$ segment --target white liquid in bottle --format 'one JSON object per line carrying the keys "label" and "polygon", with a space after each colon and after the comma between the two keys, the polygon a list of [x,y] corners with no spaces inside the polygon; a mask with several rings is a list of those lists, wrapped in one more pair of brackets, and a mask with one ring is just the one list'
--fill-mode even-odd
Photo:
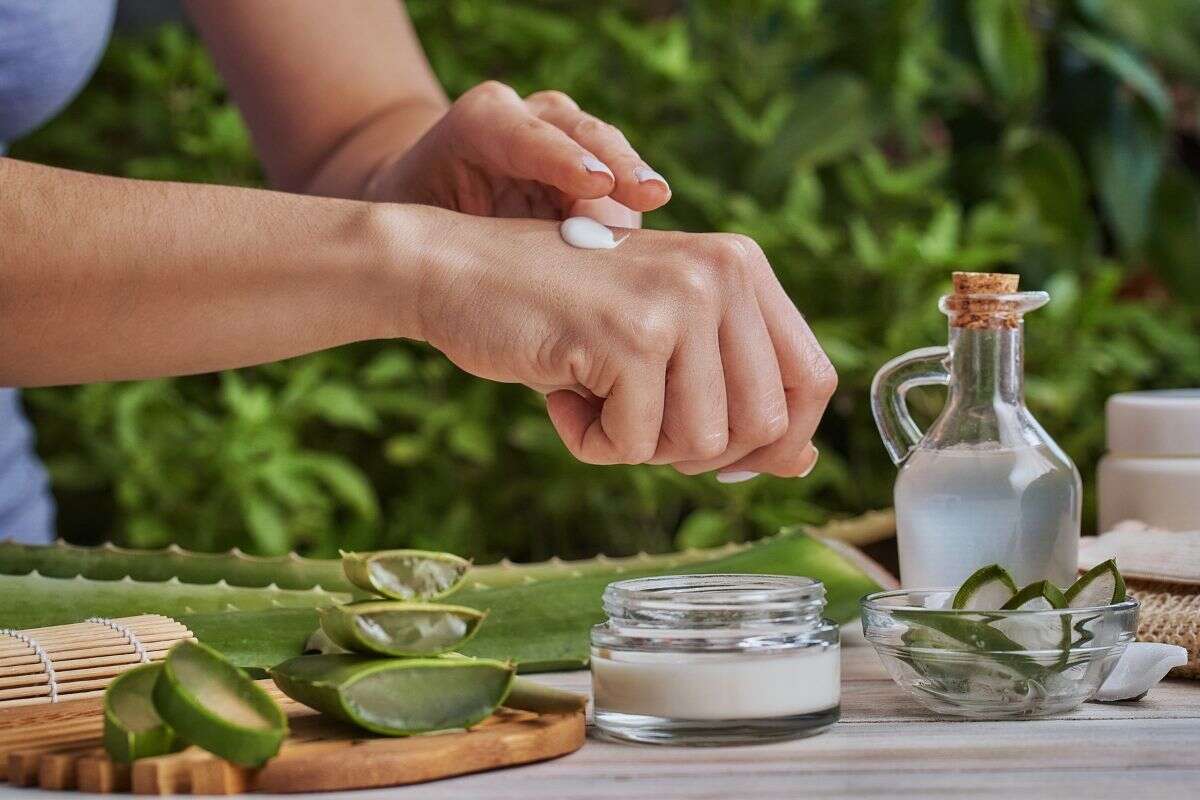
{"label": "white liquid in bottle", "polygon": [[941,450],[916,449],[902,467],[895,489],[900,566],[904,584],[915,587],[950,586],[959,584],[978,568],[995,562],[1006,567],[1019,585],[1046,578],[1061,586],[1069,585],[1076,575],[1080,494],[1080,482],[1075,469],[1050,447],[1040,446],[1014,449],[953,448]]}

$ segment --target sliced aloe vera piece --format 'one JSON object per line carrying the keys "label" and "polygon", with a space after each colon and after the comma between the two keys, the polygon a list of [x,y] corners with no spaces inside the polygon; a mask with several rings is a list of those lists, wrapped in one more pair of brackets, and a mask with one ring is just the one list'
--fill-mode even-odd
{"label": "sliced aloe vera piece", "polygon": [[1014,594],[1005,604],[1001,606],[1001,610],[1048,610],[1066,608],[1068,603],[1061,590],[1051,582],[1043,580],[1032,583],[1024,587]]}
{"label": "sliced aloe vera piece", "polygon": [[514,664],[494,660],[445,657],[407,659],[383,658],[348,654],[298,656],[269,669],[270,675],[280,689],[290,697],[321,712],[379,734],[401,736],[474,725],[488,716],[503,702],[511,687],[515,673]]}
{"label": "sliced aloe vera piece", "polygon": [[395,656],[428,656],[441,654],[454,649],[472,637],[486,616],[485,612],[462,606],[383,600],[361,602],[321,609],[320,617],[322,629],[335,644],[349,651]]}
{"label": "sliced aloe vera piece", "polygon": [[[1063,650],[1065,655],[1071,644],[1070,617],[1066,615],[1007,616],[996,620],[990,624],[1009,638],[1019,643],[1022,649],[1032,651]],[[1020,590],[1004,605],[1002,610],[1016,610],[1039,611],[1067,608],[1066,600],[1060,589],[1049,581],[1040,581],[1030,584]]]}
{"label": "sliced aloe vera piece", "polygon": [[184,641],[174,646],[168,653],[152,694],[155,709],[164,721],[186,740],[222,758],[244,766],[258,766],[276,754],[287,732],[287,718],[272,698],[239,669],[214,650],[196,642]]}
{"label": "sliced aloe vera piece", "polygon": [[425,600],[443,597],[455,591],[461,584],[470,566],[470,562],[453,554],[416,550],[392,550],[363,553],[342,552],[343,569],[350,582],[363,589],[395,600]]}
{"label": "sliced aloe vera piece", "polygon": [[952,609],[993,611],[999,609],[1017,593],[1017,587],[1011,575],[1004,568],[997,564],[992,564],[978,570],[966,579],[955,594],[951,602]]}
{"label": "sliced aloe vera piece", "polygon": [[1110,559],[1091,568],[1076,580],[1064,594],[1067,605],[1072,608],[1088,608],[1104,606],[1124,601],[1127,595],[1124,579],[1118,570],[1114,559]]}
{"label": "sliced aloe vera piece", "polygon": [[104,694],[104,746],[110,757],[115,761],[128,762],[141,758],[166,754],[177,750],[186,745],[162,719],[154,708],[152,697],[153,688],[162,670],[162,663],[151,663],[123,672],[110,683]]}

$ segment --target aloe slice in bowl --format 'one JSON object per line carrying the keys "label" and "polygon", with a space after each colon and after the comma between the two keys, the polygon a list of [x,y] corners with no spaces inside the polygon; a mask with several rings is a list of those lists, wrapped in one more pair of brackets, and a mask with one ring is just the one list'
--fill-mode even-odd
{"label": "aloe slice in bowl", "polygon": [[453,554],[418,550],[392,550],[365,553],[341,552],[343,569],[350,582],[363,589],[395,600],[425,600],[443,597],[455,591],[461,584],[470,566],[470,562]]}
{"label": "aloe slice in bowl", "polygon": [[172,647],[163,663],[163,668],[154,685],[152,696],[155,709],[161,718],[186,740],[222,758],[243,766],[258,766],[276,754],[287,733],[287,721],[282,711],[272,698],[243,672],[214,650],[196,642],[184,641]]}
{"label": "aloe slice in bowl", "polygon": [[1066,608],[1068,603],[1061,590],[1051,582],[1044,580],[1029,584],[1018,591],[1002,606],[1000,610],[1048,610]]}
{"label": "aloe slice in bowl", "polygon": [[186,745],[162,719],[154,708],[152,697],[153,688],[162,670],[162,663],[149,663],[121,673],[107,687],[104,697],[104,727],[103,740],[106,751],[114,761],[130,762],[140,758],[169,754]]}
{"label": "aloe slice in bowl", "polygon": [[454,649],[471,638],[487,614],[469,607],[426,603],[382,600],[361,602],[323,608],[320,612],[321,628],[334,643],[349,651],[395,656],[424,656],[437,655]]}
{"label": "aloe slice in bowl", "polygon": [[1088,608],[1104,606],[1125,601],[1127,594],[1124,580],[1117,568],[1115,559],[1109,559],[1091,568],[1076,580],[1066,591],[1064,595],[1068,608]]}
{"label": "aloe slice in bowl", "polygon": [[1004,606],[1018,591],[1016,584],[1009,572],[996,563],[981,568],[966,579],[955,594],[951,602],[951,608],[966,610],[982,610],[986,611],[997,610]]}
{"label": "aloe slice in bowl", "polygon": [[298,656],[269,669],[270,675],[280,689],[290,697],[323,713],[379,734],[401,736],[447,729],[469,727],[489,716],[505,699],[513,682],[516,668],[511,663],[457,656],[407,659],[383,658],[348,654]]}
{"label": "aloe slice in bowl", "polygon": [[[1019,644],[1022,649],[1034,651],[1062,650],[1064,658],[1071,643],[1070,616],[1033,614],[1028,616],[1016,615],[1002,617],[991,623],[992,627]],[[1060,589],[1051,582],[1043,580],[1029,584],[1021,589],[1003,606],[1002,610],[1042,611],[1067,608],[1066,600]]]}

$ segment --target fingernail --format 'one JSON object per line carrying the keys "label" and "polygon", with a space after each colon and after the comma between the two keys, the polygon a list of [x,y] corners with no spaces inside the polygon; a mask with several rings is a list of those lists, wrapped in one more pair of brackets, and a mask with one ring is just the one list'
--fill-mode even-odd
{"label": "fingernail", "polygon": [[819,458],[819,449],[810,445],[813,455],[809,465],[806,469],[797,476],[799,478],[806,478],[815,468]]}
{"label": "fingernail", "polygon": [[613,174],[606,164],[590,154],[582,157],[582,164],[586,171],[593,173],[602,173],[615,180]]}
{"label": "fingernail", "polygon": [[641,183],[653,181],[661,182],[665,187],[669,188],[669,184],[663,176],[651,168],[644,166],[640,166],[634,169],[634,177]]}
{"label": "fingernail", "polygon": [[716,476],[717,481],[724,484],[740,483],[757,477],[760,473],[751,471],[729,471],[727,472],[718,472]]}

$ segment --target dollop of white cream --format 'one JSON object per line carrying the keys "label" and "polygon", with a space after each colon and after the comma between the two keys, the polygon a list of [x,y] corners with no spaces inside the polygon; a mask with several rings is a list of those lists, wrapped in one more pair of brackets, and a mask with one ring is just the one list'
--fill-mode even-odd
{"label": "dollop of white cream", "polygon": [[613,249],[623,242],[627,236],[616,239],[610,228],[588,217],[576,216],[564,220],[560,225],[560,234],[563,240],[570,246],[582,249]]}

